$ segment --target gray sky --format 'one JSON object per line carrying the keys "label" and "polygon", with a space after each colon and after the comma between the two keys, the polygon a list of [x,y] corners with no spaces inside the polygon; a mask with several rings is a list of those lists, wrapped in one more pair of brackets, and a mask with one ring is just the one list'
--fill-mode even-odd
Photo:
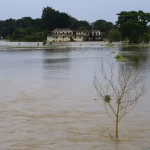
{"label": "gray sky", "polygon": [[41,17],[43,7],[49,6],[62,12],[65,12],[80,20],[86,20],[91,22],[99,19],[103,19],[109,21],[115,22],[117,18],[116,13],[117,13],[123,10],[142,10],[147,12],[150,11],[150,0],[0,0],[0,20],[2,20],[10,18],[14,18],[16,19],[27,16],[30,16],[34,18],[38,18]]}

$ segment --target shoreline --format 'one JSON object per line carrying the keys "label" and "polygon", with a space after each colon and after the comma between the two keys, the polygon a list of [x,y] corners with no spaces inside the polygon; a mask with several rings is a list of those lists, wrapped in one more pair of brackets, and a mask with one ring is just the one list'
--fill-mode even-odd
{"label": "shoreline", "polygon": [[[97,42],[98,41],[93,42],[89,42],[89,41],[87,42],[69,42],[55,43],[51,44],[53,45],[48,45],[44,46],[43,47],[42,42],[23,42],[19,45],[18,46],[18,42],[7,42],[1,43],[0,41],[0,50],[25,50],[34,49],[38,50],[47,49],[56,49],[73,48],[108,48],[125,47],[123,48],[130,47],[150,47],[150,44],[127,44],[116,42],[110,43],[101,41]],[[36,44],[39,43],[39,45]]]}

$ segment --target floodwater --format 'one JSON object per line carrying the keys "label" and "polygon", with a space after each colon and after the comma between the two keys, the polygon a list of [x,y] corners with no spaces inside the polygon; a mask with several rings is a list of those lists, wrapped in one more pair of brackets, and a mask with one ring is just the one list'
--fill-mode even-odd
{"label": "floodwater", "polygon": [[[150,48],[144,48],[139,49],[127,48],[122,49],[116,48],[83,48],[69,49],[50,50],[36,50],[0,51],[0,149],[5,150],[128,150],[150,150],[150,93],[149,89],[150,83]],[[100,71],[101,61],[107,62],[113,60],[116,54],[127,55],[132,55],[135,51],[140,57],[140,62],[139,67],[141,70],[141,75],[145,76],[147,90],[146,94],[142,97],[134,110],[121,121],[119,126],[120,130],[120,139],[122,140],[117,142],[110,137],[115,136],[115,124],[110,119],[105,112],[103,101],[99,100],[98,95],[95,90],[93,85],[94,73],[98,73]],[[138,66],[131,65],[134,70]]]}

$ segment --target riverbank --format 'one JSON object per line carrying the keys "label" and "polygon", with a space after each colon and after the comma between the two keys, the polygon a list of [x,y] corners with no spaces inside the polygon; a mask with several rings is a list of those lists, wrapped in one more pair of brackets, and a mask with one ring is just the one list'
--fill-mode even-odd
{"label": "riverbank", "polygon": [[109,47],[113,48],[118,47],[149,47],[150,45],[148,44],[124,44],[117,42],[110,43],[101,41],[91,42],[66,42],[56,43],[52,43],[52,45],[46,45],[44,46],[42,42],[12,42],[4,41],[0,41],[0,50],[13,50],[30,49],[57,49],[62,48],[60,49],[65,48],[92,48]]}
{"label": "riverbank", "polygon": [[[68,42],[54,43],[51,45],[46,45],[44,46],[42,42],[8,42],[4,41],[6,42],[0,42],[0,50],[7,50],[14,49],[12,50],[27,49],[53,49],[58,48],[56,49],[61,48],[61,49],[64,48],[84,48],[88,47],[88,48],[92,47],[90,48],[96,47],[94,48],[102,47],[106,47],[108,43],[109,42],[100,42],[102,41],[98,42]],[[115,43],[114,46],[119,44]]]}

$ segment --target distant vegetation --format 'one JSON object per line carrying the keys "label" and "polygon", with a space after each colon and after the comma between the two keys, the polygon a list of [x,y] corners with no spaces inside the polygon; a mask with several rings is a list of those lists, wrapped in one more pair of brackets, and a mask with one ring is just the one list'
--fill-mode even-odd
{"label": "distant vegetation", "polygon": [[120,32],[120,40],[124,40],[129,39],[127,40],[131,43],[137,43],[146,42],[146,43],[150,41],[150,29],[149,25],[150,19],[150,13],[146,13],[142,11],[137,11],[139,12],[134,11],[130,11],[128,12],[124,11],[118,14],[118,22],[117,20],[116,24]]}
{"label": "distant vegetation", "polygon": [[79,20],[73,17],[66,13],[62,12],[60,12],[50,7],[47,7],[43,9],[42,13],[41,18],[34,19],[30,17],[24,17],[20,19],[12,19],[12,18],[5,20],[1,20],[0,23],[0,36],[6,39],[13,41],[45,41],[48,33],[48,31],[52,31],[56,28],[69,28],[73,30],[91,30],[93,25],[95,30],[99,30],[101,31],[101,35],[104,40],[108,39],[110,43],[116,41],[127,41],[131,43],[136,43],[143,42],[148,43],[150,40],[150,28],[148,25],[150,21],[150,13],[146,13],[142,11],[130,11],[128,12],[124,11],[119,13],[117,22],[114,24],[111,22],[106,21],[102,19],[96,20],[95,22],[91,23],[85,20]]}
{"label": "distant vegetation", "polygon": [[[0,21],[0,36],[1,36],[6,39],[14,41],[45,41],[47,36],[48,31],[51,31],[57,28],[69,28],[73,30],[90,30],[92,29],[92,25],[87,21],[83,20],[79,20],[71,16],[66,13],[62,13],[50,7],[47,7],[43,9],[41,18],[33,19],[30,17],[24,17],[20,19],[16,20],[11,18],[4,21]],[[113,23],[105,21],[106,20],[98,20],[93,23],[94,27],[94,29],[99,30],[102,32],[102,37],[105,38],[109,31],[114,26]]]}

